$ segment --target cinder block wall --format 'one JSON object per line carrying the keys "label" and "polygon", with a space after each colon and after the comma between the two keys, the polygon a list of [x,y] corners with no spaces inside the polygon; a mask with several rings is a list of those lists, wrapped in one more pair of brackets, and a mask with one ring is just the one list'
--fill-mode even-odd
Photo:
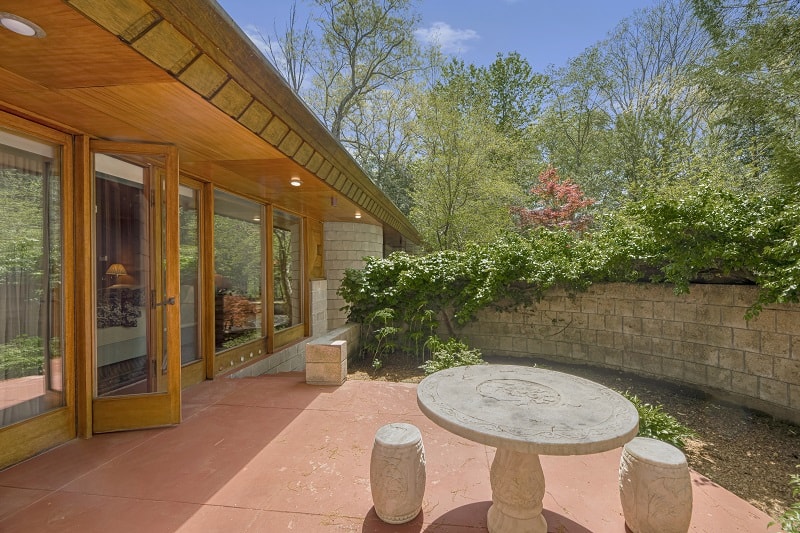
{"label": "cinder block wall", "polygon": [[363,258],[368,256],[377,257],[383,257],[383,227],[362,223],[326,222],[324,226],[324,258],[327,281],[327,299],[328,329],[333,330],[345,324],[347,317],[345,312],[340,310],[345,304],[344,300],[336,294],[346,269],[351,268],[361,269],[365,263]]}
{"label": "cinder block wall", "polygon": [[688,295],[675,295],[670,285],[620,284],[596,284],[586,292],[571,297],[561,290],[552,290],[532,308],[514,312],[480,311],[477,320],[457,332],[487,355],[532,356],[572,362],[583,362],[663,378],[707,390],[723,398],[800,424],[800,305],[769,305],[754,320],[744,320],[745,311],[755,301],[757,289],[753,287],[722,285],[693,285]]}

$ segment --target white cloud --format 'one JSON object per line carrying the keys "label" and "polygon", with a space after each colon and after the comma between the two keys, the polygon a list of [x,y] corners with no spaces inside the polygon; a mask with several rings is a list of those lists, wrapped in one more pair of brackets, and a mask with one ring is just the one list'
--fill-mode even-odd
{"label": "white cloud", "polygon": [[266,51],[268,47],[268,44],[264,37],[261,33],[257,26],[250,24],[243,28],[244,33],[254,42],[259,49]]}
{"label": "white cloud", "polygon": [[438,44],[444,53],[448,53],[455,54],[463,52],[469,49],[468,42],[480,38],[479,34],[475,30],[469,29],[456,29],[444,22],[435,22],[428,28],[421,28],[415,31],[416,37],[425,44]]}

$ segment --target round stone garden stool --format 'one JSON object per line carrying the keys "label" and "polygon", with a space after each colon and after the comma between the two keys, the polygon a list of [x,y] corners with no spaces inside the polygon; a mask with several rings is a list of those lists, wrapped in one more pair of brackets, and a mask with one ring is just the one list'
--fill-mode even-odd
{"label": "round stone garden stool", "polygon": [[626,523],[633,533],[687,533],[691,521],[692,507],[692,487],[687,462],[683,452],[671,445],[655,439],[637,437],[625,445],[622,453],[619,472],[620,494],[623,511]]}
{"label": "round stone garden stool", "polygon": [[419,429],[408,423],[390,423],[377,430],[371,456],[370,471],[371,490],[376,513],[382,521],[392,524],[402,524],[415,518],[421,510],[426,480],[424,449]]}

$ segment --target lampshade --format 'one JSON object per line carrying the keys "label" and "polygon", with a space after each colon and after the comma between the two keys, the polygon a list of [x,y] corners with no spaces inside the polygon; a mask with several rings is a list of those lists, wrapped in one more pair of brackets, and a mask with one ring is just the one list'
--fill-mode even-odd
{"label": "lampshade", "polygon": [[113,276],[127,275],[127,272],[123,265],[118,263],[115,263],[110,265],[106,272],[107,275],[115,275]]}

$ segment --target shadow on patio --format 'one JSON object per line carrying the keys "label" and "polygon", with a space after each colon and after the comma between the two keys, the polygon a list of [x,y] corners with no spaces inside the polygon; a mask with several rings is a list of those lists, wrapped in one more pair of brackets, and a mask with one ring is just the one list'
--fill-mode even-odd
{"label": "shadow on patio", "polygon": [[[424,417],[416,405],[416,384],[353,381],[331,388],[305,385],[302,373],[232,380],[224,379],[204,383],[183,391],[184,422],[178,427],[94,436],[91,440],[76,440],[0,473],[0,531],[160,532],[335,531],[388,532],[485,532],[487,511],[490,505],[489,467],[495,450],[448,433]],[[550,533],[626,532],[616,485],[620,450],[595,455],[541,458],[548,483],[544,504]],[[380,521],[373,510],[369,482],[369,461],[376,429],[389,422],[408,422],[421,428],[427,459],[427,484],[422,514],[408,524],[393,527]],[[770,517],[693,472],[694,500],[692,532],[766,532]]]}

